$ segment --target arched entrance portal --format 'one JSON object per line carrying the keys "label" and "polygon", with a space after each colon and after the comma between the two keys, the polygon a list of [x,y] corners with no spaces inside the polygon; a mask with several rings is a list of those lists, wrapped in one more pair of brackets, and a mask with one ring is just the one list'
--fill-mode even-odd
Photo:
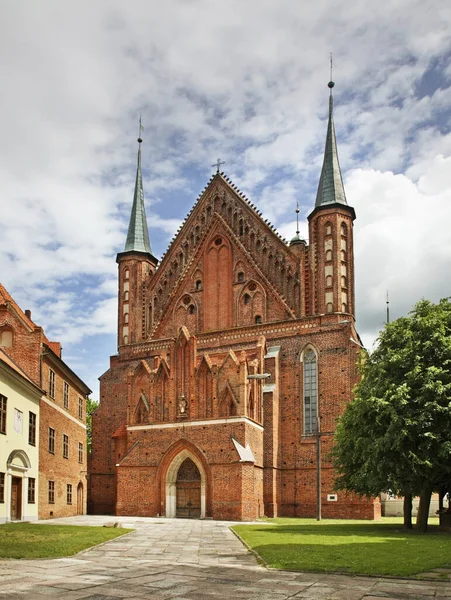
{"label": "arched entrance portal", "polygon": [[186,458],[180,467],[178,471],[176,483],[176,517],[195,518],[199,518],[201,513],[201,478],[199,470],[191,458]]}
{"label": "arched entrance portal", "polygon": [[205,518],[206,496],[206,482],[205,473],[202,465],[198,459],[187,450],[182,450],[173,460],[168,469],[166,479],[166,517]]}

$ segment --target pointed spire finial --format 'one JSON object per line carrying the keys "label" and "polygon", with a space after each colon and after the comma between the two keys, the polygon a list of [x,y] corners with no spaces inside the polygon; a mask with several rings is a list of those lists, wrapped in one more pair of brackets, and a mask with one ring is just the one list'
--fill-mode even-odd
{"label": "pointed spire finial", "polygon": [[333,115],[333,101],[332,88],[336,85],[332,80],[332,70],[333,66],[331,53],[330,58],[330,73],[331,79],[328,84],[330,90],[329,105],[329,116],[322,170],[315,203],[315,208],[336,203],[347,205],[338,157]]}
{"label": "pointed spire finial", "polygon": [[218,158],[216,163],[210,166],[218,168],[217,169],[217,173],[219,173],[220,169],[220,167],[226,163],[225,161],[221,161],[220,158]]}
{"label": "pointed spire finial", "polygon": [[141,144],[143,140],[142,141],[141,134],[144,129],[144,127],[142,124],[141,114],[140,113],[139,122],[139,131],[137,140],[139,144]]}
{"label": "pointed spire finial", "polygon": [[136,177],[134,195],[129,225],[124,252],[134,251],[151,254],[151,249],[145,211],[144,197],[142,177],[141,160],[141,144],[142,142],[141,133],[144,129],[140,114],[139,125],[139,136],[137,140],[139,144]]}
{"label": "pointed spire finial", "polygon": [[299,227],[299,203],[297,200],[296,211],[296,216],[297,226],[296,233],[298,237],[300,232]]}
{"label": "pointed spire finial", "polygon": [[389,304],[389,293],[387,289],[386,300],[386,322],[387,324],[390,323],[390,319]]}

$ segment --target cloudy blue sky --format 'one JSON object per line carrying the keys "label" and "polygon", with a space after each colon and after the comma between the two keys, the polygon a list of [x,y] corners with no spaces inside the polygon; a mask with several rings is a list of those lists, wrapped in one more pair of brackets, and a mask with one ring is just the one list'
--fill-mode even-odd
{"label": "cloudy blue sky", "polygon": [[295,232],[295,201],[301,203],[302,233],[307,236],[305,217],[312,210],[321,166],[326,129],[330,51],[334,53],[335,117],[340,160],[349,204],[355,207],[357,326],[366,345],[371,347],[385,319],[385,293],[389,289],[392,318],[404,315],[421,296],[435,301],[451,294],[451,10],[444,0],[343,1],[245,0],[122,0],[13,2],[0,0],[0,280],[51,338],[62,341],[65,359],[99,396],[97,377],[108,368],[109,356],[116,352],[116,253],[123,249],[133,193],[139,113],[145,126],[143,156],[146,207],[153,252],[158,258],[213,172],[210,166],[218,156],[226,161],[225,172],[288,240]]}

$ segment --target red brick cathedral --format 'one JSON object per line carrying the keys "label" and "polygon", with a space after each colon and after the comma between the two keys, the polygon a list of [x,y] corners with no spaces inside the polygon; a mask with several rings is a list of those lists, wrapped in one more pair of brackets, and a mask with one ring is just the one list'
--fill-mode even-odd
{"label": "red brick cathedral", "polygon": [[110,369],[100,377],[100,405],[93,417],[93,449],[90,473],[91,512],[131,515],[248,520],[263,516],[315,516],[317,505],[317,473],[316,446],[319,420],[321,433],[321,496],[323,517],[376,518],[380,513],[380,503],[333,491],[334,473],[327,458],[337,418],[349,400],[358,377],[357,366],[361,345],[355,328],[353,223],[355,212],[347,203],[337,155],[331,82],[325,155],[314,208],[309,216],[309,244],[297,234],[288,245],[226,176],[218,170],[196,202],[160,263],[152,254],[145,213],[141,169],[141,138],[139,142],[137,176],[130,223],[124,251],[117,255],[119,275],[118,354],[111,357]]}

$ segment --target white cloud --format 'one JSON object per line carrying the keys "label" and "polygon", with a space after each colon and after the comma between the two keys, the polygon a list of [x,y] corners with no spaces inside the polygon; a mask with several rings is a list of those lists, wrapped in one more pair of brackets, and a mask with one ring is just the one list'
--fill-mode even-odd
{"label": "white cloud", "polygon": [[[441,0],[395,0],[389,3],[354,2],[320,0],[307,6],[287,0],[212,1],[203,0],[158,2],[153,0],[63,3],[53,0],[30,4],[10,3],[3,7],[0,29],[0,68],[2,79],[0,138],[0,203],[1,209],[0,270],[2,282],[48,331],[50,337],[61,337],[64,344],[80,345],[91,364],[95,348],[85,349],[85,340],[104,334],[114,339],[116,324],[115,254],[124,247],[135,174],[137,122],[140,111],[145,125],[143,151],[144,181],[152,248],[160,256],[210,175],[209,167],[218,156],[227,161],[226,172],[289,240],[295,234],[294,207],[299,200],[303,218],[313,205],[321,166],[327,115],[327,63],[330,51],[334,51],[335,115],[341,164],[346,175],[347,197],[356,209],[357,302],[360,327],[370,340],[383,318],[385,290],[389,286],[394,313],[402,314],[421,296],[441,294],[449,261],[449,165],[451,155],[450,112],[451,91],[449,67],[443,65],[440,85],[417,97],[417,87],[429,67],[450,53],[451,12]],[[301,222],[301,234],[307,235],[305,220]]]}

